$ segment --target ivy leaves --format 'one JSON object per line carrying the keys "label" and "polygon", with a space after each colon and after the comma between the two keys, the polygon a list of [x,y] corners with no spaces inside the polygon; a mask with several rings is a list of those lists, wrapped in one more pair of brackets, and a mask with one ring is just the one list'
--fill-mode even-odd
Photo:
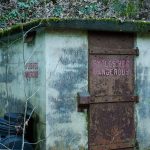
{"label": "ivy leaves", "polygon": [[63,8],[59,5],[56,5],[56,7],[54,7],[53,11],[53,15],[56,17],[60,17],[62,12],[63,12]]}
{"label": "ivy leaves", "polygon": [[81,6],[79,9],[79,14],[82,15],[88,15],[92,14],[92,13],[97,11],[98,10],[97,3],[94,3],[90,4],[88,6],[88,4],[84,6]]}
{"label": "ivy leaves", "polygon": [[[128,0],[11,0],[11,2],[7,2],[3,0],[3,1],[0,5],[2,9],[0,19],[0,28],[3,28],[7,26],[10,26],[17,23],[29,21],[36,18],[52,17],[67,18],[65,17],[74,18],[117,18],[122,20],[127,19],[139,19],[139,14],[141,14],[141,12],[140,11],[144,9],[144,1],[142,0],[132,0],[134,1]],[[149,16],[150,18],[150,14],[149,12]]]}
{"label": "ivy leaves", "polygon": [[135,1],[127,1],[129,0],[123,1],[124,2],[118,0],[114,0],[112,6],[115,12],[116,16],[121,17],[125,17],[127,19],[136,18],[137,14],[139,13],[138,10],[139,10],[139,6],[137,2]]}
{"label": "ivy leaves", "polygon": [[25,22],[29,17],[33,17],[35,7],[37,6],[38,2],[38,0],[28,0],[28,2],[21,0],[16,1],[18,2],[8,3],[2,3],[2,5],[7,5],[8,7],[8,9],[3,11],[1,16],[0,19],[0,23],[1,21],[0,27],[5,26],[9,26],[16,23],[16,22],[20,23],[18,22]]}

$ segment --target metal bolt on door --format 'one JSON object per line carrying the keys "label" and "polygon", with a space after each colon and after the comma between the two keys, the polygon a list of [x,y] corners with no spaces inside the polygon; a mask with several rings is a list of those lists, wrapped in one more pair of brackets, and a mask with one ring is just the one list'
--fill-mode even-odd
{"label": "metal bolt on door", "polygon": [[88,108],[89,116],[89,150],[132,150],[135,148],[136,138],[135,132],[134,111],[135,102],[138,100],[138,96],[134,96],[134,79],[135,75],[134,70],[134,59],[135,55],[138,55],[138,50],[133,48],[134,44],[134,36],[131,34],[109,33],[89,33],[89,90],[90,96],[84,97],[78,95],[78,108]]}

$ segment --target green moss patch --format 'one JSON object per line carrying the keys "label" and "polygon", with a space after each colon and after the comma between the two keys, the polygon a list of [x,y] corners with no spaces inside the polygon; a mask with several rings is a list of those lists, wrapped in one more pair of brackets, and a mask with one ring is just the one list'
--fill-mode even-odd
{"label": "green moss patch", "polygon": [[23,32],[23,33],[29,30],[35,29],[41,27],[48,27],[54,29],[71,29],[90,30],[109,31],[124,32],[148,32],[150,29],[150,22],[140,21],[126,21],[122,22],[121,20],[105,18],[99,19],[93,19],[89,18],[83,19],[75,19],[71,18],[67,19],[55,18],[49,18],[45,19],[39,19],[33,20],[29,22],[25,23],[17,24],[5,29],[0,29],[0,37],[4,37],[10,35]]}

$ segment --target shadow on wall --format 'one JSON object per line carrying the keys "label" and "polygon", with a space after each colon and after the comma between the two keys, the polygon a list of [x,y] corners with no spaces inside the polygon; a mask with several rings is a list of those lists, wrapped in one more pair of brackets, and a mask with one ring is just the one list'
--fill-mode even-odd
{"label": "shadow on wall", "polygon": [[25,104],[22,100],[17,98],[12,95],[7,97],[5,96],[5,92],[1,92],[0,95],[2,110],[3,113],[6,112],[22,113],[24,113],[24,110]]}
{"label": "shadow on wall", "polygon": [[[0,82],[3,83],[7,83],[5,82],[9,83],[12,82],[15,78],[14,74],[10,72],[9,71],[7,75],[4,73],[5,74],[0,74]],[[7,78],[5,77],[7,76]]]}

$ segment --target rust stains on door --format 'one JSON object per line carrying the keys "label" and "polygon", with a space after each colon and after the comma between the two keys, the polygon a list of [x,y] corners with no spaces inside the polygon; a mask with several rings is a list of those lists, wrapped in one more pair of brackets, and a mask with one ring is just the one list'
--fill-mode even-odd
{"label": "rust stains on door", "polygon": [[96,54],[98,55],[90,55],[90,65],[89,63],[90,69],[90,94],[95,96],[114,95],[121,95],[119,96],[128,95],[133,95],[134,87],[133,89],[134,81],[133,83],[134,76],[133,78],[134,70],[134,65],[133,56],[123,55],[100,55]]}
{"label": "rust stains on door", "polygon": [[133,150],[135,146],[136,140],[135,130],[134,113],[134,106],[137,98],[134,94],[134,80],[135,76],[134,69],[134,59],[135,55],[138,55],[138,50],[133,48],[134,46],[134,34],[108,33],[98,33],[91,32],[89,35],[89,90],[90,96],[86,97],[79,97],[79,108],[89,108],[89,150],[117,150],[121,149],[128,150]]}

